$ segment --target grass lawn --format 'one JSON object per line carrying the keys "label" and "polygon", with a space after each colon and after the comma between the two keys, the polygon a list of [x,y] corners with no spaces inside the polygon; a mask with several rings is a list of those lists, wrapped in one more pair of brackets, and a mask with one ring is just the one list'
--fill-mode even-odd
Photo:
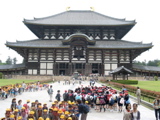
{"label": "grass lawn", "polygon": [[0,79],[0,86],[11,85],[11,84],[22,83],[24,81],[26,83],[38,81],[39,80],[25,80],[11,79]]}
{"label": "grass lawn", "polygon": [[149,90],[156,91],[160,92],[160,81],[138,81],[138,85],[131,85],[136,87],[139,86],[141,88]]}

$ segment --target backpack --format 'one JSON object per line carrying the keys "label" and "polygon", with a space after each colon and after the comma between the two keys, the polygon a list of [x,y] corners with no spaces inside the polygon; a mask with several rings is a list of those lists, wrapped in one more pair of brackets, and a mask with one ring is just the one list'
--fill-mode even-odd
{"label": "backpack", "polygon": [[63,96],[65,100],[68,99],[68,93],[64,93]]}
{"label": "backpack", "polygon": [[81,97],[82,96],[78,95],[76,96],[76,100],[80,99],[81,101]]}
{"label": "backpack", "polygon": [[100,101],[98,97],[97,96],[96,103],[96,104],[100,104]]}
{"label": "backpack", "polygon": [[86,115],[89,111],[89,106],[88,106],[84,104],[83,105],[83,111]]}
{"label": "backpack", "polygon": [[89,102],[91,102],[91,100],[90,95],[89,97],[88,95],[86,100]]}

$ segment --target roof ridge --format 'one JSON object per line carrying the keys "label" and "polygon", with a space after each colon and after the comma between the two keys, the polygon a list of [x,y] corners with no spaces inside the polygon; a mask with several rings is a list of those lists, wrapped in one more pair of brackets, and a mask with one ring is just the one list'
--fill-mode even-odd
{"label": "roof ridge", "polygon": [[111,19],[124,21],[125,22],[135,22],[135,20],[131,20],[131,21],[125,19],[127,18],[122,18],[122,19],[109,16],[98,12],[92,11],[93,12],[94,12],[105,17],[107,17]]}
{"label": "roof ridge", "polygon": [[63,14],[69,11],[66,11],[52,15],[44,17],[38,18],[33,17],[35,18],[31,20],[27,19],[24,19],[24,23],[26,21],[31,21],[40,20],[48,18],[57,16],[58,15]]}
{"label": "roof ridge", "polygon": [[122,41],[131,43],[136,44],[143,44],[148,45],[152,45],[152,41],[151,43],[143,43],[142,41],[140,42],[129,41],[125,40],[120,40]]}
{"label": "roof ridge", "polygon": [[24,19],[23,23],[24,22],[29,21],[33,21],[46,19],[51,17],[55,17],[59,15],[64,14],[68,12],[91,12],[99,15],[105,17],[115,20],[118,20],[124,22],[134,22],[134,25],[136,23],[135,20],[130,20],[132,21],[126,20],[124,17],[123,19],[117,18],[102,14],[102,13],[97,12],[89,10],[68,10],[70,11],[66,11],[62,12],[52,15],[45,17],[37,18],[33,17],[35,18],[30,20],[31,19]]}

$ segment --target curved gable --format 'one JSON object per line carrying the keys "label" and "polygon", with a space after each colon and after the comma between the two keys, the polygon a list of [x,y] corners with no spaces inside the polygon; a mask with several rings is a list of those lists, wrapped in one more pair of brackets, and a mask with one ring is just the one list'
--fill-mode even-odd
{"label": "curved gable", "polygon": [[77,34],[73,34],[68,37],[64,40],[62,40],[62,43],[66,45],[70,44],[71,42],[79,40],[77,41],[84,41],[89,45],[93,45],[97,42],[94,40],[90,39],[87,35],[79,33],[75,33]]}

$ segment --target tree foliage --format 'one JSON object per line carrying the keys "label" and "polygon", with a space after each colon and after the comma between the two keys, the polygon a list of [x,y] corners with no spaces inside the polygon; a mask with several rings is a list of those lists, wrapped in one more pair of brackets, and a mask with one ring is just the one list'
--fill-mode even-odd
{"label": "tree foliage", "polygon": [[4,78],[3,77],[3,73],[1,71],[0,73],[0,79]]}
{"label": "tree foliage", "polygon": [[16,64],[17,60],[15,56],[12,61],[13,61],[13,64]]}
{"label": "tree foliage", "polygon": [[147,62],[145,61],[139,62],[141,61],[134,61],[134,64],[138,65],[149,66],[160,66],[160,60],[154,59],[156,60],[151,60]]}
{"label": "tree foliage", "polygon": [[6,61],[6,64],[9,65],[13,64],[12,63],[12,60],[9,55]]}

